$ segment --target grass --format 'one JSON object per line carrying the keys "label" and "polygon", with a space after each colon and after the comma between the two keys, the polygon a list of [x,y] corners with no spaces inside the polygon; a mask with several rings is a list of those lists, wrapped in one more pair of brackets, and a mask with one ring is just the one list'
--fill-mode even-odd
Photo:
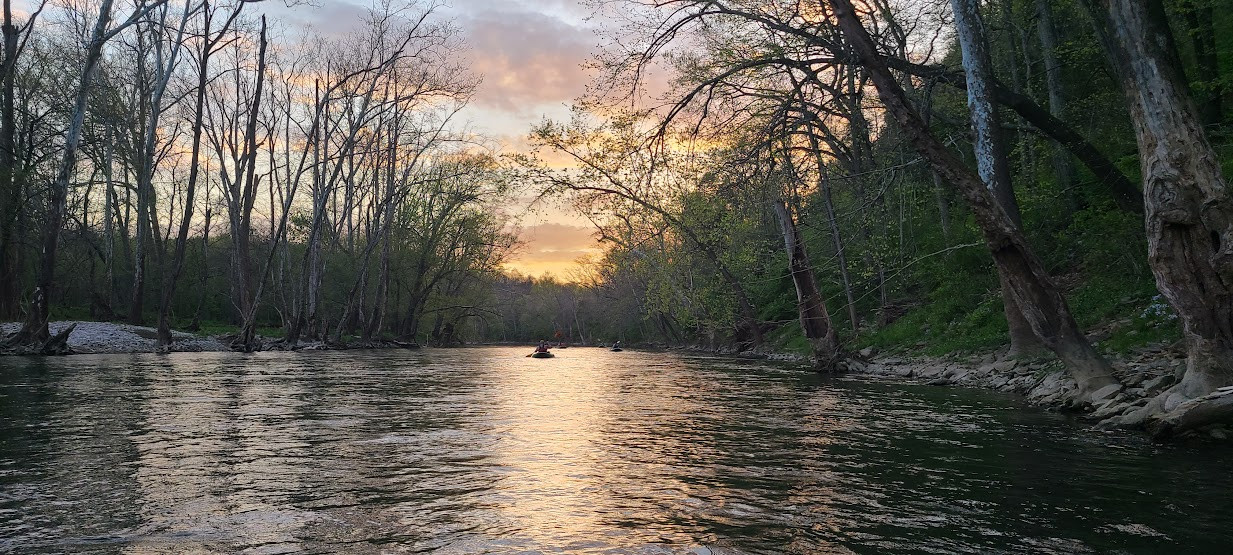
{"label": "grass", "polygon": [[[914,309],[891,325],[855,340],[857,348],[872,347],[891,352],[911,351],[932,356],[951,354],[970,354],[994,350],[1007,344],[1007,328],[1000,296],[996,289],[978,294],[963,291],[960,286],[941,288],[932,295],[932,300]],[[1149,277],[1095,276],[1067,293],[1068,304],[1082,330],[1100,330],[1104,336],[1098,343],[1099,349],[1112,354],[1125,354],[1150,345],[1174,343],[1181,336],[1176,317],[1158,294]]]}
{"label": "grass", "polygon": [[792,353],[807,356],[812,355],[812,349],[802,332],[799,324],[795,321],[791,321],[774,330],[765,338],[771,349],[777,352]]}

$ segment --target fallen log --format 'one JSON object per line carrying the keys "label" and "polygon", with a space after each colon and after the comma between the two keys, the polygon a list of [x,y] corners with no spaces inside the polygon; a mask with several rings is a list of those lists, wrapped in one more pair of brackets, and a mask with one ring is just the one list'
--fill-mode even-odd
{"label": "fallen log", "polygon": [[1233,386],[1227,386],[1208,394],[1183,403],[1166,413],[1148,418],[1147,428],[1155,439],[1165,439],[1183,432],[1215,424],[1233,422]]}

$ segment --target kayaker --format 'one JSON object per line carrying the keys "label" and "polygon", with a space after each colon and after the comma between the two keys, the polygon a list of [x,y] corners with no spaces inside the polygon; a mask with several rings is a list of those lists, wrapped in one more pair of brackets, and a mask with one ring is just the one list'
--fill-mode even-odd
{"label": "kayaker", "polygon": [[541,340],[534,352],[549,352],[549,347],[547,341]]}

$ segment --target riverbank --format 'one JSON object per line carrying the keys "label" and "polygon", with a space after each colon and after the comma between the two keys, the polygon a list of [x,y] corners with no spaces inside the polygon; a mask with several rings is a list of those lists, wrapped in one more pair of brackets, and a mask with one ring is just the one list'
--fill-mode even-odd
{"label": "riverbank", "polygon": [[[49,331],[54,336],[64,330],[70,325],[77,325],[67,338],[68,347],[73,353],[84,354],[113,354],[158,352],[156,328],[108,322],[76,321],[57,321],[49,323]],[[172,331],[172,343],[169,349],[174,352],[228,351],[227,346],[217,338],[178,331]],[[5,337],[14,333],[20,329],[21,324],[16,322],[0,323],[0,337]]]}
{"label": "riverbank", "polygon": [[[1149,404],[1176,383],[1185,372],[1186,354],[1177,347],[1153,346],[1109,358],[1120,385],[1109,386],[1095,392],[1085,404],[1076,407],[1073,394],[1079,387],[1069,376],[1061,362],[1052,357],[1020,358],[1007,357],[1006,349],[970,356],[912,356],[896,353],[882,354],[871,348],[862,349],[841,364],[848,374],[904,380],[935,386],[956,386],[988,389],[1021,395],[1030,403],[1051,410],[1074,412],[1097,427],[1143,429],[1159,439],[1172,436],[1182,439],[1207,439],[1233,442],[1233,418],[1221,418],[1209,424],[1192,425],[1193,420],[1205,420],[1212,410],[1226,410],[1226,405],[1233,402],[1233,387],[1222,388],[1211,394],[1162,411],[1155,407],[1148,409]],[[681,349],[739,358],[761,359],[809,365],[810,357],[799,353],[771,350],[741,351],[689,346]]]}
{"label": "riverbank", "polygon": [[[53,337],[67,329],[71,325],[75,325],[67,340],[68,354],[115,354],[160,352],[157,342],[157,332],[156,328],[109,322],[79,321],[56,321],[49,323],[49,331]],[[290,348],[279,338],[259,338],[259,350],[328,350],[402,348],[419,348],[417,344],[386,340],[376,340],[362,343],[303,341]],[[173,330],[169,352],[217,352],[234,350],[229,346],[232,337],[203,335]],[[0,339],[17,332],[22,324],[17,322],[0,323]],[[27,354],[17,351],[0,349],[0,354]]]}

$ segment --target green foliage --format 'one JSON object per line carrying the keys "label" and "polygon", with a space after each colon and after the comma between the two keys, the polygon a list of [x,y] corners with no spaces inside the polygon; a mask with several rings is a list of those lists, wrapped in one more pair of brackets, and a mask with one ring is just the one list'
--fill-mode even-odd
{"label": "green foliage", "polygon": [[857,342],[858,347],[873,346],[883,350],[898,350],[930,355],[939,355],[953,353],[967,353],[999,347],[1006,341],[1007,326],[995,278],[990,281],[988,271],[957,275],[952,274],[952,279],[941,280],[922,305],[910,311],[907,315]]}
{"label": "green foliage", "polygon": [[799,325],[796,321],[789,321],[768,334],[766,338],[769,349],[779,352],[795,354],[810,357],[813,353],[810,345],[804,336]]}

